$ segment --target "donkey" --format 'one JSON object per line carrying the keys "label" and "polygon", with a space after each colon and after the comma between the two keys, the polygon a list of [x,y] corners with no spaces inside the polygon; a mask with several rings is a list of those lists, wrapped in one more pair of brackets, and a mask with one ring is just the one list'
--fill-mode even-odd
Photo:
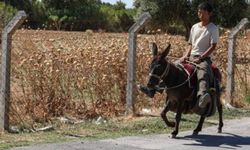
{"label": "donkey", "polygon": [[[174,139],[178,133],[179,129],[179,125],[181,118],[182,113],[195,113],[201,116],[198,124],[194,131],[193,130],[193,135],[197,135],[202,129],[205,118],[214,114],[216,110],[216,105],[219,115],[219,122],[218,133],[222,132],[223,123],[222,114],[222,104],[220,100],[220,89],[219,83],[215,78],[214,86],[215,90],[210,92],[212,98],[212,102],[210,102],[205,108],[201,108],[197,105],[198,101],[196,97],[197,90],[197,86],[193,87],[190,87],[190,79],[192,75],[190,77],[185,70],[177,64],[173,64],[167,60],[167,56],[169,53],[171,45],[169,44],[165,50],[162,53],[158,54],[158,50],[157,46],[154,42],[151,48],[153,55],[153,59],[150,66],[150,73],[148,82],[147,87],[156,88],[159,83],[162,82],[166,85],[164,88],[167,94],[165,107],[161,113],[161,117],[167,126],[174,127],[174,131],[171,134]],[[166,115],[168,111],[172,111],[176,113],[175,122],[169,121]]]}

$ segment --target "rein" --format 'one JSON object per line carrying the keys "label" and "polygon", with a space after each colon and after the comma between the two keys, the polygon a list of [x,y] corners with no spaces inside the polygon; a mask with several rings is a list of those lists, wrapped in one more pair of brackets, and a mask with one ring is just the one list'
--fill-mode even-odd
{"label": "rein", "polygon": [[[185,60],[187,62],[197,67],[202,68],[204,67],[202,67],[198,64],[191,61]],[[178,57],[168,56],[166,57],[174,59],[180,59]]]}
{"label": "rein", "polygon": [[171,87],[167,87],[167,86],[164,88],[160,88],[158,89],[163,89],[168,90],[178,88],[182,86],[188,82],[190,81],[190,80],[194,75],[197,69],[197,68],[196,66],[194,72],[190,75],[188,77],[184,82],[178,85]]}
{"label": "rein", "polygon": [[169,72],[170,68],[170,64],[168,63],[162,75],[159,76],[151,73],[149,75],[150,77],[154,77],[160,80],[162,80],[164,76],[165,77]]}
{"label": "rein", "polygon": [[[188,82],[190,81],[190,80],[194,75],[197,69],[197,67],[201,67],[199,65],[190,61],[186,61],[196,66],[195,69],[191,75],[188,75],[188,78],[183,82],[182,83],[172,87],[167,87],[167,86],[163,88],[159,87],[157,88],[160,90],[165,90],[163,89],[168,90],[169,90],[178,88],[182,86]],[[154,77],[160,80],[160,81],[164,79],[163,78],[167,76],[170,70],[170,64],[169,62],[165,69],[162,75],[159,76],[151,73],[150,72],[149,76]],[[174,58],[177,59],[177,57],[171,57],[167,56],[170,58]]]}

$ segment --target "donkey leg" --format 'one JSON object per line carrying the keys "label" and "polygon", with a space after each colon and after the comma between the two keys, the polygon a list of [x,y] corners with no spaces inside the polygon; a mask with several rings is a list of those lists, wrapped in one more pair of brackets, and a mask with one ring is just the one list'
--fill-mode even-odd
{"label": "donkey leg", "polygon": [[169,110],[171,105],[172,104],[168,101],[170,100],[167,100],[166,105],[162,112],[161,113],[161,117],[164,121],[167,126],[170,127],[175,127],[175,123],[173,122],[169,122],[167,117],[166,114]]}
{"label": "donkey leg", "polygon": [[218,133],[222,133],[223,121],[222,112],[223,114],[223,109],[222,104],[220,100],[220,98],[218,95],[217,102],[217,108],[219,115],[219,122]]}
{"label": "donkey leg", "polygon": [[183,110],[182,103],[179,103],[177,109],[177,113],[175,119],[176,119],[175,130],[170,134],[172,134],[172,138],[175,138],[178,133],[179,129],[179,125],[181,118],[182,112]]}
{"label": "donkey leg", "polygon": [[196,128],[193,132],[193,135],[198,135],[198,134],[202,129],[202,128],[205,118],[204,116],[201,116],[198,124]]}

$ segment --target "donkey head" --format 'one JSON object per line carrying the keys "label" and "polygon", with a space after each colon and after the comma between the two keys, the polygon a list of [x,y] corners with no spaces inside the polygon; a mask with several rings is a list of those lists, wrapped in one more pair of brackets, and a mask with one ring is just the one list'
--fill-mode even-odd
{"label": "donkey head", "polygon": [[162,53],[158,54],[158,49],[156,44],[154,43],[153,43],[150,48],[152,50],[153,58],[153,59],[150,65],[150,69],[149,80],[147,86],[152,88],[156,86],[157,85],[159,85],[160,81],[164,79],[168,73],[170,67],[168,62],[165,59],[165,58],[169,53],[171,45],[169,44]]}

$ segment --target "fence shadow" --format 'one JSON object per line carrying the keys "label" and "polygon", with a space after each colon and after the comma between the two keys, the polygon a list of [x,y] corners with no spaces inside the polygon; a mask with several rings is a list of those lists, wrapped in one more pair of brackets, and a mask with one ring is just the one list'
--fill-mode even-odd
{"label": "fence shadow", "polygon": [[229,149],[235,149],[240,148],[244,145],[249,145],[250,147],[250,137],[248,136],[242,136],[234,134],[228,133],[224,133],[221,135],[205,135],[207,134],[199,135],[191,135],[183,137],[180,139],[190,140],[194,140],[199,143],[197,143],[183,144],[186,145],[198,146],[211,147],[217,147]]}

